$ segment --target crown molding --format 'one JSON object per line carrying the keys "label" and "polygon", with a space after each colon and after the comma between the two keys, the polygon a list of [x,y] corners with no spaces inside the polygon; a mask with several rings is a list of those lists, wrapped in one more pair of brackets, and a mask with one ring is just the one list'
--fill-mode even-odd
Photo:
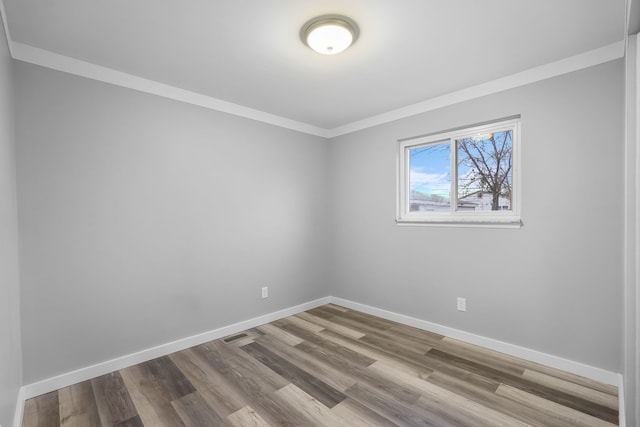
{"label": "crown molding", "polygon": [[624,57],[625,53],[625,39],[620,41],[580,54],[546,64],[508,76],[440,96],[330,129],[320,127],[226,101],[216,98],[119,71],[14,41],[10,36],[3,0],[0,0],[0,10],[11,55],[14,59],[103,82],[234,115],[292,130],[329,139],[420,114],[437,109],[555,77]]}
{"label": "crown molding", "polygon": [[625,48],[623,40],[609,45],[577,55],[536,67],[525,71],[457,91],[371,117],[329,130],[328,137],[332,138],[405,118],[466,101],[533,83],[597,65],[623,57]]}
{"label": "crown molding", "polygon": [[322,137],[326,137],[327,131],[322,128],[223,100],[137,76],[59,54],[17,42],[10,42],[13,46],[12,53],[14,59],[91,79],[135,90],[238,116],[305,133]]}
{"label": "crown molding", "polygon": [[13,41],[9,29],[4,1],[0,0],[0,12],[11,57],[14,59],[99,81],[167,98],[242,117],[284,128],[326,138],[328,133],[326,129],[244,106],[140,77],[59,54],[21,43]]}

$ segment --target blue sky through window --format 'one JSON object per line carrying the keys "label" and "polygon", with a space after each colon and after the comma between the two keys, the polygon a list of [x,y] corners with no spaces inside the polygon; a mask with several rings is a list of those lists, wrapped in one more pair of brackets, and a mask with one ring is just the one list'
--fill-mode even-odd
{"label": "blue sky through window", "polygon": [[428,195],[435,195],[443,197],[448,201],[450,199],[451,179],[450,161],[451,149],[449,141],[445,142],[416,147],[409,150],[409,163],[410,175],[409,179],[410,189],[413,193],[415,191]]}

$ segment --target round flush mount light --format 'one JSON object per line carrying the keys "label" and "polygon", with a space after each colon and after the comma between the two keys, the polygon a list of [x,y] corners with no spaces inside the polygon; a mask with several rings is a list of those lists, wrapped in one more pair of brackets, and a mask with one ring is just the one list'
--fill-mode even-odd
{"label": "round flush mount light", "polygon": [[337,54],[343,51],[353,44],[358,39],[359,31],[357,24],[349,18],[339,15],[324,15],[309,20],[301,29],[300,36],[303,42],[312,49],[320,54],[329,55]]}

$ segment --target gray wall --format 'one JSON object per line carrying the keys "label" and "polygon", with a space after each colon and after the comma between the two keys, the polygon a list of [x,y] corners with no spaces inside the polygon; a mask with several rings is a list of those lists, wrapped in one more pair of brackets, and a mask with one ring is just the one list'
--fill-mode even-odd
{"label": "gray wall", "polygon": [[[330,254],[332,295],[367,304],[617,372],[622,372],[622,275],[624,107],[623,60],[617,61],[336,138],[330,142],[330,194],[332,206]],[[522,114],[522,213],[524,228],[515,229],[407,227],[395,225],[396,140],[514,115]],[[467,312],[456,312],[456,296],[467,297]]]}
{"label": "gray wall", "polygon": [[19,388],[22,384],[22,372],[20,340],[18,241],[16,195],[15,160],[13,109],[12,67],[3,25],[0,18],[0,344],[0,424],[9,426],[13,417]]}
{"label": "gray wall", "polygon": [[[28,383],[330,294],[619,372],[622,364],[623,61],[614,62],[326,141],[322,139],[22,63],[15,62],[17,159],[21,246],[24,383]],[[523,228],[518,230],[465,228],[401,227],[394,225],[396,139],[522,114]],[[468,312],[455,311],[455,296],[468,298]],[[270,285],[271,298],[260,301],[260,286]]]}
{"label": "gray wall", "polygon": [[[324,285],[326,244],[326,171],[328,147],[323,139],[22,63],[15,62],[17,158],[22,270],[22,317],[24,381],[29,383],[328,295]],[[270,299],[260,300],[260,287],[269,285]]]}

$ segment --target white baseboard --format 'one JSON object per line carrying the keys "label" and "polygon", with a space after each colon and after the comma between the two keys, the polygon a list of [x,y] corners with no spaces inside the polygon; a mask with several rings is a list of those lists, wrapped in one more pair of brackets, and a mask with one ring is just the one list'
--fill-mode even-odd
{"label": "white baseboard", "polygon": [[331,297],[326,297],[264,315],[206,332],[157,346],[131,354],[83,368],[23,386],[21,392],[23,401],[36,396],[56,390],[143,362],[179,351],[255,327],[329,303]]}
{"label": "white baseboard", "polygon": [[619,388],[620,409],[620,426],[625,427],[622,375],[559,357],[449,327],[340,298],[329,296],[206,332],[83,368],[21,387],[18,397],[14,419],[14,427],[21,427],[25,400],[46,393],[159,357],[163,356],[255,327],[326,304],[332,303],[407,325],[415,327],[531,361],[593,379]]}
{"label": "white baseboard", "polygon": [[407,325],[432,332],[462,341],[514,356],[551,367],[586,377],[610,385],[619,386],[620,380],[620,374],[548,354],[471,333],[423,320],[347,300],[341,298],[331,297],[332,303]]}
{"label": "white baseboard", "polygon": [[24,403],[26,399],[24,396],[24,387],[21,387],[18,394],[15,411],[14,416],[14,420],[13,427],[22,427],[23,417]]}

